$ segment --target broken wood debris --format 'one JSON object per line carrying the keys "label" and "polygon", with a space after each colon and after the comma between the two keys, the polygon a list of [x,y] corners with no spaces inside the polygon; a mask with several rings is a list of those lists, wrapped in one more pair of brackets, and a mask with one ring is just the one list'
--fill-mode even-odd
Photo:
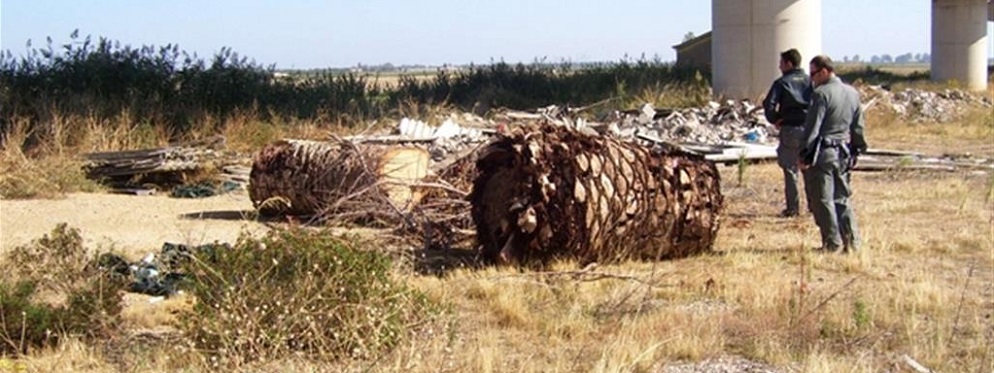
{"label": "broken wood debris", "polygon": [[95,179],[133,176],[141,174],[182,172],[204,168],[221,158],[220,150],[224,148],[225,140],[221,135],[202,140],[177,144],[159,148],[138,150],[88,153],[83,155],[85,161],[83,166],[88,177]]}

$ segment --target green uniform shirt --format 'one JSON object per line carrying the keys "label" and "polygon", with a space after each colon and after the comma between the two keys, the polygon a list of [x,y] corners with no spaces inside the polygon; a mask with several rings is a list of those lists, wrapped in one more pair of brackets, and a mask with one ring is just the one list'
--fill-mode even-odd
{"label": "green uniform shirt", "polygon": [[808,155],[820,148],[822,140],[835,140],[849,145],[850,149],[864,153],[867,147],[864,136],[864,123],[859,94],[852,86],[845,84],[837,76],[832,76],[826,83],[816,87],[812,96],[812,102],[807,114],[804,130],[803,154]]}

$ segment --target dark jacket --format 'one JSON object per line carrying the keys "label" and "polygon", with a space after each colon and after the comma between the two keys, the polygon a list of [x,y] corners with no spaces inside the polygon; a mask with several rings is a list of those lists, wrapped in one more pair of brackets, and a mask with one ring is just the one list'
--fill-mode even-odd
{"label": "dark jacket", "polygon": [[763,103],[765,117],[772,124],[782,119],[785,126],[800,126],[804,124],[812,90],[810,78],[803,70],[796,68],[786,72],[773,83]]}

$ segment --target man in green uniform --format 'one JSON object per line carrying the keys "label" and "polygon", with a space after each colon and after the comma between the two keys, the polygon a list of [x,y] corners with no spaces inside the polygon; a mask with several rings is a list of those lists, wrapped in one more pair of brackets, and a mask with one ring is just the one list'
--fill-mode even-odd
{"label": "man in green uniform", "polygon": [[804,127],[804,145],[799,166],[804,174],[805,188],[812,213],[819,228],[822,240],[822,250],[835,252],[841,249],[846,252],[857,250],[861,244],[854,211],[850,203],[851,189],[849,173],[855,164],[856,157],[867,149],[864,135],[864,123],[859,94],[853,87],[843,83],[835,74],[831,59],[824,55],[814,57],[809,64],[811,78],[815,87]]}
{"label": "man in green uniform", "polygon": [[777,150],[778,163],[783,171],[784,181],[785,209],[781,212],[780,217],[794,217],[799,215],[798,164],[798,158],[802,148],[803,125],[805,121],[811,93],[811,82],[809,78],[800,67],[801,61],[801,55],[795,48],[780,53],[779,68],[783,75],[773,82],[770,89],[763,102],[764,112],[766,119],[777,127],[778,131],[779,144]]}

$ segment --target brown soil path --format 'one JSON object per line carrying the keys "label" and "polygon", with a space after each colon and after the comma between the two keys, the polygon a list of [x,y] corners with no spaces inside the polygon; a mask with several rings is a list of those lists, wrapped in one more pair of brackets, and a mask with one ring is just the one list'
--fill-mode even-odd
{"label": "brown soil path", "polygon": [[172,198],[164,195],[144,196],[113,194],[71,194],[62,199],[52,200],[0,200],[0,251],[6,251],[16,246],[25,244],[50,232],[61,221],[80,229],[88,248],[110,249],[132,255],[141,255],[159,250],[164,242],[191,244],[202,244],[216,241],[233,243],[242,231],[258,234],[267,231],[267,226],[251,219],[252,206],[246,192],[237,192],[219,196],[196,199]]}

